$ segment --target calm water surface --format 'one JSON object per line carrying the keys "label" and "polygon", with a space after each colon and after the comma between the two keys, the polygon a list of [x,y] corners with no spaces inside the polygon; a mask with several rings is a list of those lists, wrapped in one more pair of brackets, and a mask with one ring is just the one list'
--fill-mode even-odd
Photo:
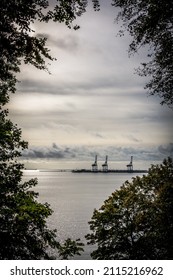
{"label": "calm water surface", "polygon": [[[49,227],[58,229],[57,230],[58,241],[62,241],[69,237],[73,239],[81,238],[84,243],[87,243],[84,237],[89,231],[88,221],[91,219],[94,208],[98,209],[113,191],[117,189],[127,180],[131,180],[132,176],[131,174],[115,174],[111,173],[107,174],[99,173],[95,174],[64,172],[46,172],[24,171],[24,179],[28,180],[28,179],[38,177],[38,184],[34,189],[39,192],[39,201],[49,203],[54,212],[48,221]],[[85,251],[81,256],[76,257],[76,259],[90,259],[90,253],[93,249],[93,246],[86,246]]]}

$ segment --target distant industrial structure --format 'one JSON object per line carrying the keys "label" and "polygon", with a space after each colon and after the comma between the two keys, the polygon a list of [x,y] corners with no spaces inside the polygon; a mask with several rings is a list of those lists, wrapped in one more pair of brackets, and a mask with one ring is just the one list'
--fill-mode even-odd
{"label": "distant industrial structure", "polygon": [[[109,171],[108,166],[108,157],[106,154],[106,158],[105,161],[102,165],[102,172],[107,172]],[[92,165],[92,171],[94,172],[98,172],[98,167],[97,158],[97,154],[95,157],[95,160],[93,164]],[[129,164],[125,166],[127,167],[127,170],[129,172],[133,171],[133,156],[131,156],[131,160]]]}
{"label": "distant industrial structure", "polygon": [[[91,167],[92,167],[92,172],[98,172],[98,171],[97,156],[96,154],[95,159],[95,160]],[[104,164],[102,164],[102,170],[103,172],[107,172],[108,170],[108,165],[107,160],[108,162],[108,156],[106,156],[106,159]]]}
{"label": "distant industrial structure", "polygon": [[92,170],[93,172],[97,172],[98,171],[97,158],[97,154],[95,157],[95,161],[92,165]]}
{"label": "distant industrial structure", "polygon": [[78,169],[72,170],[72,172],[81,173],[81,172],[88,173],[86,172],[91,173],[91,172],[94,173],[145,173],[148,171],[146,170],[134,170],[133,167],[133,156],[131,156],[131,158],[130,163],[126,165],[127,169],[109,169],[108,166],[108,156],[106,155],[105,161],[102,165],[102,169],[98,169],[97,155],[95,155],[95,160],[93,164],[92,162],[91,169]]}
{"label": "distant industrial structure", "polygon": [[106,154],[106,159],[104,164],[102,164],[103,172],[107,172],[108,170],[108,162],[107,164],[108,160],[108,156]]}
{"label": "distant industrial structure", "polygon": [[131,160],[129,164],[127,166],[127,171],[133,171],[133,156],[131,156]]}

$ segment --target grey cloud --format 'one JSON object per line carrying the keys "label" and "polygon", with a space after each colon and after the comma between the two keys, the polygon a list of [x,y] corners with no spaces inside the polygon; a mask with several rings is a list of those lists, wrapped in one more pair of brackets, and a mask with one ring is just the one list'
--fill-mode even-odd
{"label": "grey cloud", "polygon": [[47,81],[43,81],[28,79],[23,79],[19,85],[18,83],[18,92],[27,93],[33,93],[48,94],[65,94],[65,88],[61,85],[60,87],[57,81],[57,84],[52,84],[50,85]]}
{"label": "grey cloud", "polygon": [[93,159],[97,153],[99,160],[105,160],[105,155],[109,155],[109,160],[115,160],[120,161],[126,160],[128,161],[133,154],[135,161],[141,160],[145,160],[146,161],[150,160],[152,161],[156,160],[160,161],[164,159],[164,156],[173,151],[173,144],[171,143],[166,147],[161,146],[148,148],[132,147],[108,146],[110,147],[94,146],[77,146],[73,147],[65,146],[59,146],[54,142],[51,147],[32,147],[28,150],[24,151],[22,157],[25,159],[58,159],[56,160],[64,159],[87,160],[93,160]]}
{"label": "grey cloud", "polygon": [[23,151],[22,156],[23,158],[38,159],[36,158],[43,159],[57,159],[70,158],[74,158],[75,156],[74,152],[67,147],[64,148],[60,147],[54,143],[53,143],[51,147],[33,147],[27,150]]}
{"label": "grey cloud", "polygon": [[123,135],[126,137],[130,140],[134,142],[139,143],[143,141],[137,138],[132,135],[126,134]]}
{"label": "grey cloud", "polygon": [[101,139],[105,139],[105,138],[102,134],[97,132],[98,133],[91,133],[92,135],[96,137]]}
{"label": "grey cloud", "polygon": [[115,147],[111,146],[113,147],[108,147],[105,151],[108,155],[110,154],[113,159],[116,160],[128,160],[132,155],[134,158],[134,160],[138,161],[142,160],[144,161],[148,161],[163,160],[163,155],[160,154],[160,152],[158,152],[158,148],[153,147],[149,148],[141,147]]}
{"label": "grey cloud", "polygon": [[173,156],[173,143],[169,143],[169,144],[164,146],[162,145],[159,146],[158,149],[161,154],[168,156]]}
{"label": "grey cloud", "polygon": [[[65,81],[59,81],[57,76],[57,80],[52,82],[48,80],[44,81],[45,80],[37,80],[30,78],[26,79],[22,79],[22,80],[18,85],[18,91],[21,92],[46,94],[57,95],[70,95],[77,94],[81,96],[87,93],[88,96],[90,94],[95,95],[106,94],[107,96],[111,94],[112,95],[116,95],[116,92],[120,92],[127,97],[132,93],[136,95],[140,98],[144,95],[144,97],[146,96],[144,91],[141,87],[136,84],[135,85],[130,82],[125,82],[117,80],[113,77],[103,77],[102,75],[96,78],[92,77],[82,80],[74,80],[70,82]],[[140,94],[141,90],[144,93]]]}
{"label": "grey cloud", "polygon": [[54,36],[54,37],[47,33],[38,33],[37,36],[41,38],[47,38],[48,45],[52,46],[56,46],[56,47],[67,51],[72,52],[78,49],[79,43],[79,41],[76,36],[69,35],[62,38],[56,38],[56,36]]}
{"label": "grey cloud", "polygon": [[[149,143],[153,143],[157,146],[172,141],[171,136],[172,115],[165,110],[159,105],[160,101],[151,97],[147,99],[143,86],[146,80],[133,74],[134,70],[139,64],[140,56],[129,58],[127,54],[128,44],[128,38],[115,38],[119,25],[113,25],[114,14],[116,9],[106,8],[108,1],[103,1],[103,8],[96,19],[96,14],[89,13],[81,24],[82,29],[75,33],[53,23],[45,26],[38,22],[35,29],[39,36],[48,38],[48,48],[52,48],[51,53],[59,60],[51,63],[50,69],[52,76],[24,65],[19,78],[22,82],[18,86],[18,90],[24,98],[18,98],[19,102],[17,107],[17,98],[11,106],[13,110],[13,116],[22,128],[24,133],[30,142],[42,145],[47,145],[47,147],[32,147],[23,155],[33,158],[52,158],[59,159],[74,158],[91,159],[97,153],[99,157],[105,159],[106,153],[116,160],[128,160],[132,154],[137,159],[161,159],[164,155],[165,147],[145,148]],[[128,145],[139,145],[144,148],[120,147],[70,147],[71,143],[96,143],[107,145],[111,143],[130,143]],[[53,146],[48,147],[55,139],[60,140],[62,145],[66,142],[69,147]],[[50,138],[42,139],[45,132],[50,134]],[[27,96],[31,97],[32,102],[24,102]],[[124,133],[128,134],[125,139],[121,142]],[[43,98],[49,102],[38,102]],[[37,104],[35,100],[33,96],[37,96]],[[60,102],[56,102],[60,97]]]}
{"label": "grey cloud", "polygon": [[50,42],[54,42],[55,45],[59,48],[64,49],[62,50],[67,50],[71,52],[78,49],[79,43],[76,37],[75,37],[70,36],[66,37],[63,39],[59,39],[53,40]]}

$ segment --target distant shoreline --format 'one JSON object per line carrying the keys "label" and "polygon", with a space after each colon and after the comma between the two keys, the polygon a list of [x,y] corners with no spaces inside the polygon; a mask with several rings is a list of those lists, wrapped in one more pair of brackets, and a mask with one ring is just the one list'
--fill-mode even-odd
{"label": "distant shoreline", "polygon": [[123,170],[119,169],[115,170],[117,169],[114,170],[112,169],[104,171],[105,170],[98,170],[96,171],[84,169],[76,169],[71,171],[74,173],[105,173],[103,174],[108,173],[146,173],[149,171],[145,170]]}
{"label": "distant shoreline", "polygon": [[103,173],[103,174],[112,173],[126,173],[130,174],[137,173],[148,173],[148,170],[132,170],[128,171],[130,170],[115,169],[111,169],[106,171],[100,170],[95,171],[88,169],[45,169],[47,170],[41,169],[43,170],[35,169],[25,169],[22,171],[29,171],[34,172],[32,171],[39,172],[64,172],[81,173],[90,173],[95,174],[100,173],[98,174]]}

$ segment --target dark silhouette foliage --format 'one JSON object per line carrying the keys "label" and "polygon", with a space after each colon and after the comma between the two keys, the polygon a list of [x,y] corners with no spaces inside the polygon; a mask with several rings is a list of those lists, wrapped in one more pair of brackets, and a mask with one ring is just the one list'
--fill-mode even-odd
{"label": "dark silhouette foliage", "polygon": [[[2,0],[0,12],[0,259],[49,259],[55,256],[49,252],[55,249],[55,255],[66,259],[83,251],[82,244],[79,240],[73,241],[69,238],[61,245],[56,238],[56,230],[50,230],[47,225],[46,220],[53,213],[48,203],[42,204],[38,202],[38,194],[31,189],[37,184],[37,180],[33,179],[27,182],[23,182],[22,178],[24,166],[18,160],[22,150],[27,148],[27,143],[21,139],[21,130],[8,119],[8,111],[3,106],[7,104],[9,100],[10,94],[15,93],[17,80],[16,76],[20,69],[21,63],[30,64],[39,69],[47,70],[45,59],[53,60],[46,46],[46,38],[41,38],[34,35],[31,25],[35,21],[42,21],[46,23],[50,20],[64,23],[70,28],[78,29],[78,26],[73,25],[73,21],[84,12],[88,1],[80,0],[65,1],[61,0],[57,1],[52,8],[51,1],[43,0],[20,0],[13,1]],[[95,9],[99,8],[98,1],[92,0]]]}
{"label": "dark silhouette foliage", "polygon": [[173,259],[173,237],[172,233],[173,229],[173,160],[170,158],[164,160],[161,165],[154,165],[149,169],[148,174],[142,177],[138,177],[133,178],[132,182],[126,181],[120,189],[115,191],[104,203],[99,210],[94,210],[93,216],[89,224],[92,232],[86,236],[89,244],[97,244],[97,249],[93,251],[91,255],[93,259],[105,259],[109,260],[120,259]]}
{"label": "dark silhouette foliage", "polygon": [[27,182],[23,182],[22,179],[24,165],[18,162],[17,158],[21,155],[21,151],[27,147],[27,143],[21,140],[21,130],[8,119],[8,111],[1,109],[0,114],[0,259],[50,259],[58,256],[66,259],[83,251],[83,244],[77,240],[73,241],[69,239],[63,244],[59,243],[56,238],[56,230],[50,230],[47,225],[46,220],[53,213],[48,203],[43,204],[38,202],[38,194],[32,190],[37,183],[37,179],[32,179]]}
{"label": "dark silhouette foliage", "polygon": [[130,0],[112,0],[112,5],[121,9],[116,20],[123,22],[123,29],[120,34],[124,34],[124,30],[128,31],[132,37],[132,41],[129,50],[133,53],[137,52],[140,47],[148,47],[148,52],[149,62],[142,63],[142,67],[138,69],[137,73],[140,75],[149,77],[150,81],[145,85],[150,95],[158,95],[162,100],[161,104],[166,104],[172,108],[173,102],[173,90],[172,92],[173,84],[173,2],[169,0],[138,0],[134,1]]}
{"label": "dark silhouette foliage", "polygon": [[[41,0],[8,0],[10,1],[1,0],[0,19],[0,98],[1,104],[5,104],[9,98],[9,92],[14,93],[17,80],[16,77],[16,73],[20,72],[20,67],[22,62],[33,65],[37,68],[47,70],[46,59],[53,60],[48,48],[46,46],[47,38],[37,36],[31,26],[31,24],[37,21],[47,23],[52,20],[53,21],[66,24],[68,28],[78,29],[79,25],[72,23],[85,12],[88,2],[87,0],[59,0],[55,1]],[[93,6],[95,10],[99,10],[99,5],[98,0],[92,0]]]}

